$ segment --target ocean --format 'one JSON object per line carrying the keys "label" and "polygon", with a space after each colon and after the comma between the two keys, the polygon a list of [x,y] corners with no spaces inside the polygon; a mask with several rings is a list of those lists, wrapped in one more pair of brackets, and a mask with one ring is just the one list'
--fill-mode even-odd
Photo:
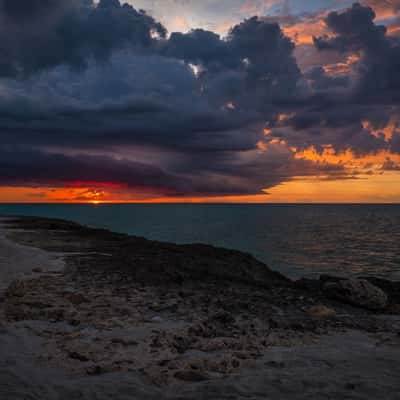
{"label": "ocean", "polygon": [[292,277],[315,277],[321,274],[333,274],[347,276],[358,276],[369,275],[400,280],[400,205],[295,205],[159,204],[87,205],[67,204],[0,204],[0,215],[25,215],[54,217],[71,220],[94,227],[106,228],[114,231],[136,235],[156,240],[180,243],[204,243],[249,252],[272,268]]}

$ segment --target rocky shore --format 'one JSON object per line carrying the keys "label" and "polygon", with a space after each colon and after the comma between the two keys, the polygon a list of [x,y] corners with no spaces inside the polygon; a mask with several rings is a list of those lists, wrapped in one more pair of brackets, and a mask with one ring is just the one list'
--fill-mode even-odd
{"label": "rocky shore", "polygon": [[[38,218],[20,218],[3,220],[4,240],[10,240],[22,249],[33,248],[51,254],[63,255],[63,268],[55,270],[44,261],[7,285],[0,294],[0,349],[3,356],[0,362],[0,399],[28,399],[88,398],[242,399],[370,398],[399,399],[400,382],[400,283],[375,278],[351,279],[323,276],[318,280],[292,281],[247,254],[205,245],[179,245],[162,243],[82,226],[71,222]],[[22,378],[27,368],[33,379]]]}

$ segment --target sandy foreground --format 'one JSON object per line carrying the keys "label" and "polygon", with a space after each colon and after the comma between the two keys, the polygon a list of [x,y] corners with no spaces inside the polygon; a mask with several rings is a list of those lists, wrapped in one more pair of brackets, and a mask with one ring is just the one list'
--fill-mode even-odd
{"label": "sandy foreground", "polygon": [[292,282],[245,254],[201,245],[187,246],[159,243],[79,226],[71,223],[34,218],[2,219],[0,233],[0,399],[241,399],[400,399],[400,318],[398,306],[398,288],[390,285],[387,308],[373,311],[334,300],[325,295],[319,282]]}

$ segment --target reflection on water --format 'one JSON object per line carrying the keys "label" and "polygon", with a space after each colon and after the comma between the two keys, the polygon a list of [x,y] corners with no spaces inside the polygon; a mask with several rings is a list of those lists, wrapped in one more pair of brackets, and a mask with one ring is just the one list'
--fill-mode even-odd
{"label": "reflection on water", "polygon": [[142,236],[158,240],[185,243],[201,242],[250,252],[274,268],[294,276],[324,273],[333,273],[347,275],[371,274],[400,280],[400,205],[96,205],[0,205],[0,215],[33,215],[64,218],[73,220],[89,225]]}

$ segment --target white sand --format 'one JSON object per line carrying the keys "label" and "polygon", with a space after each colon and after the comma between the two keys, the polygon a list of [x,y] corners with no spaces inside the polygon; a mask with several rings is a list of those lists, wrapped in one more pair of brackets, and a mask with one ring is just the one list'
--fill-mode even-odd
{"label": "white sand", "polygon": [[0,218],[0,295],[8,286],[13,280],[31,275],[34,268],[40,268],[44,271],[61,271],[64,267],[64,263],[61,255],[57,254],[51,254],[40,249],[21,245],[6,238],[6,230],[7,218],[2,218]]}

